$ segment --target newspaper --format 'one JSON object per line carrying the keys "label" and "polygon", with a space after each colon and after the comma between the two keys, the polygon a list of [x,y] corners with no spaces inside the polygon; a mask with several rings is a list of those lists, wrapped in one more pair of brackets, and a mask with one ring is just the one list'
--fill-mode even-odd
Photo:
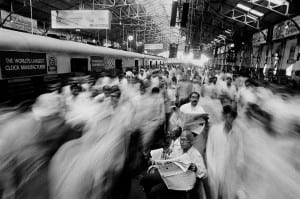
{"label": "newspaper", "polygon": [[162,178],[168,189],[173,190],[186,190],[184,191],[190,190],[193,188],[196,180],[196,176],[194,172],[189,171],[188,169],[191,163],[190,157],[186,154],[183,154],[183,155],[173,159],[164,160],[160,160],[156,162],[159,164],[158,169],[158,170]]}
{"label": "newspaper", "polygon": [[159,149],[153,150],[152,149],[150,153],[151,155],[151,159],[154,160],[161,160],[161,158],[163,153],[163,149],[161,148]]}

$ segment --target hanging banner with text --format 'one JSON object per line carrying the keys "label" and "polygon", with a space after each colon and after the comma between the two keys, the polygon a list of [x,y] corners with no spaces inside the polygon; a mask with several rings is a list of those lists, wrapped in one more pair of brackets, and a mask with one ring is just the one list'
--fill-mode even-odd
{"label": "hanging banner with text", "polygon": [[37,20],[28,18],[17,14],[11,14],[8,18],[8,16],[10,13],[6,11],[2,10],[0,10],[0,23],[3,23],[5,19],[6,20],[3,26],[7,28],[10,28],[23,31],[30,32],[31,32],[33,28],[34,33],[35,32],[37,32]]}
{"label": "hanging banner with text", "polygon": [[162,43],[159,43],[155,44],[144,44],[144,49],[147,50],[152,50],[163,49],[163,44]]}
{"label": "hanging banner with text", "polygon": [[112,16],[110,11],[108,10],[54,10],[56,11],[51,11],[51,20],[52,28],[55,29],[110,29],[111,27],[111,22]]}
{"label": "hanging banner with text", "polygon": [[[291,20],[287,20],[274,26],[273,31],[273,40],[281,39],[284,38],[296,35],[300,33],[296,26]],[[300,27],[300,16],[296,16],[298,17],[294,17],[293,19]]]}
{"label": "hanging banner with text", "polygon": [[41,75],[46,74],[47,72],[46,54],[44,53],[21,52],[10,51],[0,51],[0,64],[2,75],[5,78],[20,77],[24,76]]}
{"label": "hanging banner with text", "polygon": [[105,64],[104,57],[95,56],[91,56],[91,71],[94,72],[102,72],[104,69],[105,68]]}
{"label": "hanging banner with text", "polygon": [[266,40],[268,33],[268,29],[266,29],[264,30],[253,34],[252,42],[253,46],[258,46],[267,42],[267,38]]}

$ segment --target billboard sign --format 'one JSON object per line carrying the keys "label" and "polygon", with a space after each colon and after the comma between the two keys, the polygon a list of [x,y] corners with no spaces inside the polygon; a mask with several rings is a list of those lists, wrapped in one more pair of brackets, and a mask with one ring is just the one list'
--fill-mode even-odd
{"label": "billboard sign", "polygon": [[266,30],[263,30],[254,34],[253,33],[252,42],[253,46],[258,46],[262,44],[266,43],[266,38],[268,34],[268,29],[264,29]]}
{"label": "billboard sign", "polygon": [[172,43],[171,45],[170,43],[169,52],[169,58],[177,58],[178,44],[174,43]]}
{"label": "billboard sign", "polygon": [[7,18],[7,19],[4,24],[3,26],[7,28],[13,28],[11,29],[21,30],[27,32],[31,32],[33,26],[34,33],[35,32],[37,32],[37,20],[33,19],[32,20],[32,25],[31,23],[31,19],[26,17],[21,16],[16,14],[12,14],[10,17],[6,18],[9,14],[9,12],[2,10],[1,9],[0,22],[0,23],[4,23],[2,22]]}
{"label": "billboard sign", "polygon": [[163,44],[162,43],[159,43],[155,44],[144,44],[144,49],[147,50],[152,50],[163,49]]}
{"label": "billboard sign", "polygon": [[46,54],[44,53],[21,52],[9,51],[0,51],[0,64],[2,75],[5,78],[19,77],[26,76],[38,75],[42,75],[47,73],[47,67]]}
{"label": "billboard sign", "polygon": [[105,64],[104,57],[95,56],[91,56],[91,68],[92,72],[102,72],[104,70],[105,66]]}
{"label": "billboard sign", "polygon": [[57,60],[56,56],[50,55],[49,54],[47,58],[48,60],[48,72],[57,72]]}
{"label": "billboard sign", "polygon": [[51,20],[52,28],[55,29],[110,29],[111,27],[111,22],[112,16],[110,11],[108,10],[56,10],[52,10],[51,13]]}
{"label": "billboard sign", "polygon": [[[287,37],[293,36],[298,34],[300,33],[296,26],[295,25],[291,20],[287,20],[274,26],[273,31],[273,40],[281,39]],[[298,17],[293,18],[293,19],[300,27],[300,16],[296,16]]]}

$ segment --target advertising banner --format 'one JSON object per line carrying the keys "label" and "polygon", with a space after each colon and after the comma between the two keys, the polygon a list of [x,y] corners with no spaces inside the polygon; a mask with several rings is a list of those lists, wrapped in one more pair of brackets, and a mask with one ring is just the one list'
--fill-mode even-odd
{"label": "advertising banner", "polygon": [[258,33],[253,34],[252,42],[253,46],[256,46],[266,43],[266,39],[268,34],[268,29],[266,29],[260,32],[256,32]]}
{"label": "advertising banner", "polygon": [[37,20],[33,19],[31,25],[31,19],[26,17],[21,16],[16,14],[12,14],[11,16],[7,18],[7,17],[9,14],[9,12],[2,10],[0,10],[1,14],[0,19],[0,23],[3,23],[3,22],[6,18],[6,20],[4,24],[4,27],[13,29],[20,30],[28,32],[31,32],[32,28],[30,27],[33,26],[34,33],[35,32],[37,32]]}
{"label": "advertising banner", "polygon": [[144,49],[146,50],[150,50],[163,49],[163,44],[162,43],[159,43],[155,44],[144,44]]}
{"label": "advertising banner", "polygon": [[21,52],[9,51],[0,51],[0,64],[2,75],[5,78],[19,77],[26,76],[38,75],[42,75],[47,73],[47,67],[46,54],[44,53]]}
{"label": "advertising banner", "polygon": [[174,43],[173,43],[171,45],[170,43],[169,50],[169,58],[177,58],[178,44]]}
{"label": "advertising banner", "polygon": [[[274,26],[273,33],[273,40],[281,39],[287,37],[296,35],[300,33],[295,25],[291,20],[287,20]],[[293,19],[300,27],[300,16],[296,16],[298,17],[293,18]]]}
{"label": "advertising banner", "polygon": [[110,29],[111,27],[111,22],[112,16],[110,11],[108,10],[53,10],[55,11],[51,11],[51,18],[52,28],[55,29]]}
{"label": "advertising banner", "polygon": [[57,71],[57,59],[55,55],[49,55],[47,56],[48,66],[48,72],[52,73],[56,73]]}
{"label": "advertising banner", "polygon": [[102,72],[104,70],[105,66],[105,64],[104,57],[95,56],[91,56],[91,71],[94,72]]}

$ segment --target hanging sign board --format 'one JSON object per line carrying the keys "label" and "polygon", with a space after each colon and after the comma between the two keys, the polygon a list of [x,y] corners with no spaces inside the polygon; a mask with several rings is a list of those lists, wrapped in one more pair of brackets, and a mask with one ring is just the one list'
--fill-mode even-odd
{"label": "hanging sign board", "polygon": [[34,19],[30,20],[32,19],[15,14],[12,14],[11,16],[7,18],[7,17],[9,14],[9,12],[2,10],[0,10],[1,13],[0,18],[0,23],[3,23],[4,20],[6,19],[6,20],[3,26],[7,28],[10,28],[23,31],[30,32],[32,31],[32,25],[33,27],[33,31],[36,32],[37,32],[37,21]]}
{"label": "hanging sign board", "polygon": [[55,11],[51,11],[51,18],[52,28],[55,29],[110,29],[111,27],[111,22],[112,16],[110,11],[108,10],[53,10]]}
{"label": "hanging sign board", "polygon": [[147,50],[164,49],[163,48],[163,44],[162,43],[159,43],[155,44],[144,44],[144,49]]}
{"label": "hanging sign board", "polygon": [[53,73],[57,72],[57,60],[56,56],[52,55],[48,55],[47,57],[48,63],[48,72],[53,72]]}
{"label": "hanging sign board", "polygon": [[171,45],[170,43],[169,52],[169,58],[177,58],[178,44],[174,43],[172,43]]}
{"label": "hanging sign board", "polygon": [[91,56],[91,71],[94,72],[102,72],[104,70],[105,66],[104,57],[95,56]]}
{"label": "hanging sign board", "polygon": [[[295,25],[291,20],[287,20],[274,26],[273,33],[273,40],[281,39],[287,37],[293,36],[298,34],[300,33],[296,26]],[[298,17],[293,18],[293,19],[300,27],[300,16],[296,16]]]}
{"label": "hanging sign board", "polygon": [[44,53],[21,52],[10,51],[0,51],[0,64],[2,75],[5,78],[19,77],[23,76],[42,75],[47,73],[47,69],[46,54]]}
{"label": "hanging sign board", "polygon": [[253,46],[256,46],[266,43],[266,38],[268,34],[268,29],[266,29],[260,32],[256,32],[258,33],[253,34],[252,42]]}

